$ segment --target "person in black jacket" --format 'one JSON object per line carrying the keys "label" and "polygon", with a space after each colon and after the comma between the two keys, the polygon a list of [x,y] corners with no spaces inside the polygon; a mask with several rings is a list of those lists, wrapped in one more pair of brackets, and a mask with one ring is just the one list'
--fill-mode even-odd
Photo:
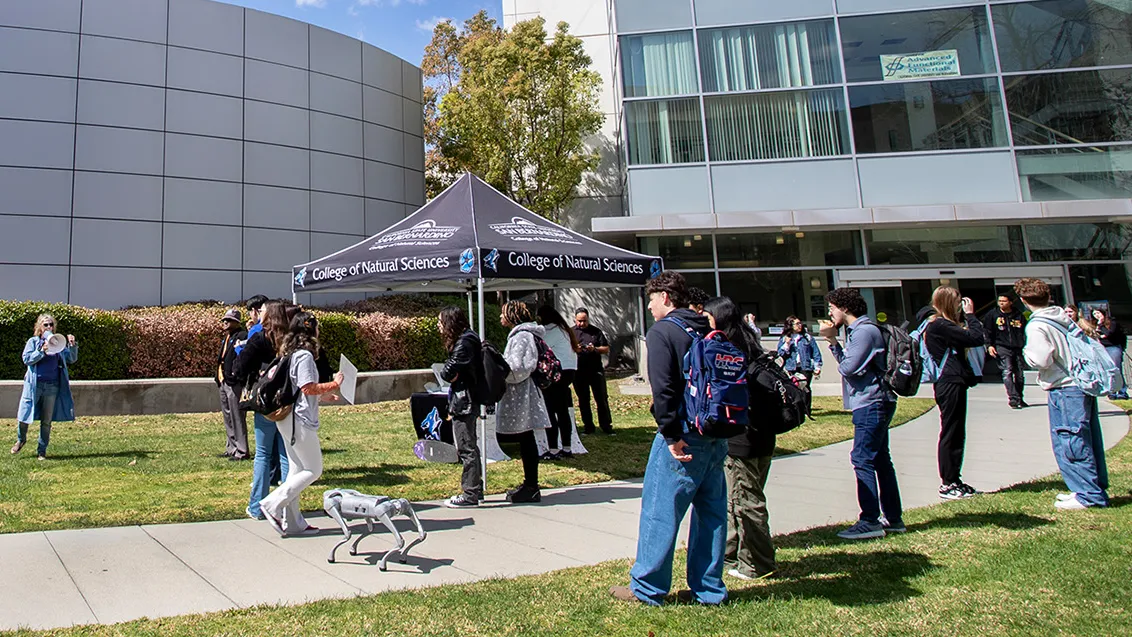
{"label": "person in black jacket", "polygon": [[1116,366],[1118,373],[1116,384],[1118,391],[1111,395],[1112,399],[1128,399],[1126,380],[1123,371],[1123,360],[1127,342],[1127,336],[1121,325],[1113,319],[1111,313],[1098,309],[1094,309],[1091,314],[1095,322],[1098,339]]}
{"label": "person in black jacket", "polygon": [[[751,414],[750,425],[744,433],[729,439],[728,455],[724,464],[728,493],[727,535],[724,562],[728,574],[743,581],[767,576],[776,570],[775,551],[770,532],[766,497],[764,491],[776,442],[774,433],[758,428],[758,414]],[[742,319],[740,310],[729,297],[717,297],[708,300],[702,307],[713,329],[723,331],[730,342],[738,347],[747,357],[748,363],[764,353],[757,335]]]}
{"label": "person in black jacket", "polygon": [[247,435],[246,410],[240,410],[239,403],[241,388],[240,382],[235,372],[235,365],[237,357],[236,344],[247,339],[246,330],[243,329],[240,311],[232,308],[220,319],[226,333],[217,360],[218,366],[216,380],[220,396],[222,414],[226,431],[226,452],[222,455],[232,461],[248,460],[249,454]]}
{"label": "person in black jacket", "polygon": [[673,271],[665,271],[648,281],[649,310],[656,322],[647,332],[648,373],[653,399],[652,413],[658,426],[645,471],[636,558],[630,573],[630,587],[612,587],[610,593],[618,600],[647,603],[656,606],[662,604],[671,587],[673,555],[681,520],[690,505],[693,509],[687,559],[687,580],[691,590],[677,593],[683,599],[709,605],[720,605],[727,600],[727,591],[722,578],[726,538],[727,490],[723,467],[728,448],[728,439],[705,437],[689,425],[684,414],[685,381],[683,375],[683,359],[694,341],[688,329],[703,336],[711,330],[706,318],[689,309],[685,277]]}
{"label": "person in black jacket", "polygon": [[457,306],[448,306],[439,313],[438,328],[449,354],[440,377],[450,384],[448,413],[452,421],[452,428],[459,458],[463,466],[461,481],[462,492],[448,499],[444,504],[450,508],[473,507],[478,506],[483,494],[480,450],[477,441],[476,423],[480,410],[480,403],[475,389],[481,384],[483,366],[481,341],[477,334],[471,330],[469,320],[465,311]]}
{"label": "person in black jacket", "polygon": [[975,385],[976,378],[965,353],[965,348],[982,346],[985,338],[982,324],[975,318],[973,302],[968,298],[961,298],[958,290],[948,286],[940,286],[933,292],[932,305],[936,312],[925,329],[924,341],[930,357],[941,368],[938,380],[934,384],[935,398],[941,414],[941,431],[938,446],[938,464],[941,481],[939,496],[943,499],[958,499],[970,497],[979,492],[962,481],[960,476],[964,453],[968,387]]}
{"label": "person in black jacket", "polygon": [[984,318],[987,352],[999,362],[1010,407],[1018,409],[1028,406],[1023,399],[1024,382],[1023,369],[1024,360],[1022,352],[1025,345],[1025,330],[1026,320],[1022,313],[1015,307],[1010,296],[1003,294],[998,297],[997,307],[989,312]]}

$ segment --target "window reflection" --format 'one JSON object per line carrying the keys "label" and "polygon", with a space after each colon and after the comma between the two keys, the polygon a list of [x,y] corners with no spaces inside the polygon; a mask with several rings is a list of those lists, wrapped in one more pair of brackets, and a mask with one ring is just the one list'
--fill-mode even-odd
{"label": "window reflection", "polygon": [[676,32],[623,37],[620,44],[626,97],[644,97],[688,94],[695,93],[697,88],[696,64],[692,32]]}
{"label": "window reflection", "polygon": [[911,228],[865,230],[870,265],[944,264],[1022,262],[1026,261],[1021,226],[997,226],[945,227]]}
{"label": "window reflection", "polygon": [[1083,147],[1067,147],[1032,150],[1018,150],[1017,155],[1018,170],[1021,177],[1024,201],[1078,200],[1085,199],[1116,199],[1132,197],[1132,146],[1106,147],[1087,146]]}
{"label": "window reflection", "polygon": [[1132,69],[1103,70],[1006,77],[1006,96],[1015,144],[1031,145],[1074,144],[1113,141],[1132,141]]}
{"label": "window reflection", "polygon": [[806,231],[767,233],[719,234],[717,238],[720,268],[730,268],[809,266],[830,266],[859,265],[863,263],[860,236],[856,230],[821,232]]}
{"label": "window reflection", "polygon": [[997,5],[992,7],[993,20],[1002,67],[1004,72],[1063,68],[1103,66],[1132,63],[1132,3],[1107,0],[1051,0],[1047,1]]}
{"label": "window reflection", "polygon": [[699,36],[704,92],[749,91],[764,89],[814,86],[840,82],[840,69],[835,53],[835,35],[832,21],[751,26],[701,31]]}
{"label": "window reflection", "polygon": [[1129,248],[1132,243],[1132,226],[1114,223],[1031,225],[1025,229],[1032,259],[1038,261],[1081,260],[1115,260],[1124,259],[1132,255]]}
{"label": "window reflection", "polygon": [[712,238],[710,234],[695,234],[693,235],[674,235],[643,237],[639,237],[639,246],[642,253],[663,258],[665,267],[671,269],[691,269],[714,268]]}

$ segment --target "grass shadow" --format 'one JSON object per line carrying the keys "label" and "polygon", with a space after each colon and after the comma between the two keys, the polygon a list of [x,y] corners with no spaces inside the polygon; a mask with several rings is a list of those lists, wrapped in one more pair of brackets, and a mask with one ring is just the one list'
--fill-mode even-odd
{"label": "grass shadow", "polygon": [[993,527],[1011,530],[1028,530],[1050,525],[1055,522],[1045,518],[1014,512],[1004,512],[1000,513],[962,513],[921,523],[908,525],[908,531],[925,531],[939,529],[960,529],[964,528]]}
{"label": "grass shadow", "polygon": [[728,595],[732,600],[759,601],[768,599],[821,598],[839,606],[863,606],[899,602],[923,594],[908,581],[940,568],[922,553],[879,551],[868,553],[843,553],[808,555],[791,562],[780,562],[776,577],[748,588],[731,588]]}
{"label": "grass shadow", "polygon": [[[409,465],[397,464],[383,464],[374,466],[335,467],[324,470],[320,480],[326,489],[341,488],[353,489],[365,493],[369,493],[366,488],[406,484],[410,482],[409,476],[401,472],[415,468]],[[372,495],[384,495],[379,492]]]}
{"label": "grass shadow", "polygon": [[52,460],[72,460],[102,458],[120,458],[143,459],[150,459],[154,454],[149,451],[117,451],[115,452],[108,452],[81,454],[52,454],[47,457]]}
{"label": "grass shadow", "polygon": [[1067,488],[1062,480],[1055,478],[1046,478],[1040,480],[1012,485],[999,491],[1002,492],[1027,493],[1040,493],[1052,491],[1063,491]]}

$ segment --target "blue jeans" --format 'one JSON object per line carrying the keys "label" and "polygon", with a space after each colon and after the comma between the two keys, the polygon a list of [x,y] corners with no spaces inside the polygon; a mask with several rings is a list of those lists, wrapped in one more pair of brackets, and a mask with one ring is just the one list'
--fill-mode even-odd
{"label": "blue jeans", "polygon": [[1127,392],[1127,383],[1123,373],[1123,356],[1124,352],[1119,346],[1108,346],[1104,348],[1117,368],[1117,378],[1115,384],[1116,390],[1113,395],[1121,396]]}
{"label": "blue jeans", "polygon": [[[40,421],[39,436],[37,444],[37,456],[44,456],[48,447],[56,400],[59,390],[59,384],[39,381],[36,384],[36,390],[34,400],[40,415]],[[18,423],[17,442],[21,444],[26,444],[28,427],[30,423]]]}
{"label": "blue jeans", "polygon": [[1109,485],[1102,432],[1099,419],[1097,399],[1083,393],[1077,386],[1049,390],[1049,417],[1052,443],[1054,455],[1068,489],[1073,492],[1081,503],[1087,506],[1108,506],[1108,497],[1106,491]]}
{"label": "blue jeans", "polygon": [[851,453],[851,460],[856,476],[858,502],[861,509],[860,520],[872,524],[878,523],[882,511],[890,523],[902,522],[902,510],[897,479],[889,449],[889,425],[895,412],[896,404],[891,402],[877,402],[852,411],[852,421],[854,425],[854,441]]}
{"label": "blue jeans", "polygon": [[258,517],[261,513],[260,508],[260,501],[268,495],[271,481],[273,460],[277,460],[281,468],[281,478],[285,481],[288,470],[288,461],[283,439],[275,423],[267,419],[264,415],[256,413],[254,417],[255,454],[253,464],[253,478],[248,509],[251,514]]}
{"label": "blue jeans", "polygon": [[726,542],[727,492],[723,463],[727,455],[728,443],[726,439],[706,438],[694,431],[683,435],[692,459],[683,463],[672,457],[665,439],[659,434],[655,437],[645,471],[636,559],[631,571],[630,589],[641,600],[651,605],[660,605],[671,588],[674,551],[680,524],[690,505],[692,510],[687,559],[687,581],[697,600],[704,604],[718,604],[727,600],[727,591],[722,580]]}

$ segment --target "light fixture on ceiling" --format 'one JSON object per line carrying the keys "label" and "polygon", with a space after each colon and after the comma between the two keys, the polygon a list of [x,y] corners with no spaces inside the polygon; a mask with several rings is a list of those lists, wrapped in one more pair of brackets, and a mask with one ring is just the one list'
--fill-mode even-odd
{"label": "light fixture on ceiling", "polygon": [[697,234],[693,236],[693,240],[698,241],[702,240],[702,235],[698,234]]}
{"label": "light fixture on ceiling", "polygon": [[801,239],[805,237],[805,233],[800,231],[795,233],[795,237],[798,239]]}
{"label": "light fixture on ceiling", "polygon": [[778,235],[775,241],[777,245],[783,245],[785,242],[784,238],[782,235]]}
{"label": "light fixture on ceiling", "polygon": [[820,278],[816,276],[810,278],[810,285],[812,289],[816,290],[820,290],[822,287],[822,283]]}
{"label": "light fixture on ceiling", "polygon": [[685,239],[682,245],[686,248],[690,248],[692,245],[692,241],[689,239]]}

